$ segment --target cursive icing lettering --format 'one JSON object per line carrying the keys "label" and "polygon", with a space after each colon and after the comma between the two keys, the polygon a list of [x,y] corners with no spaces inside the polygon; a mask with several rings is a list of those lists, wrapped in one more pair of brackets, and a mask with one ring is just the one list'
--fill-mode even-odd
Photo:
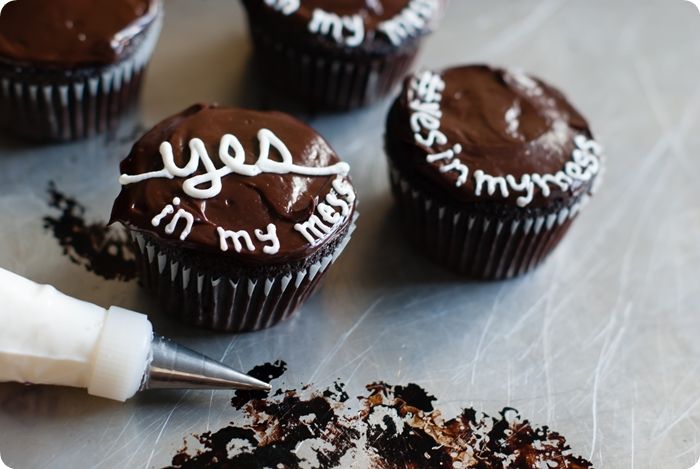
{"label": "cursive icing lettering", "polygon": [[[245,164],[245,152],[241,143],[234,135],[226,134],[221,139],[219,147],[219,158],[224,166],[217,169],[207,151],[205,144],[201,139],[194,138],[189,141],[190,156],[185,166],[180,167],[175,163],[172,145],[168,142],[163,142],[159,149],[163,164],[163,169],[156,171],[133,175],[122,174],[119,179],[120,184],[127,185],[151,179],[172,179],[176,177],[186,178],[182,187],[184,192],[191,197],[199,199],[208,199],[216,196],[222,191],[222,179],[231,174],[253,177],[262,174],[294,174],[304,176],[314,176],[347,175],[350,169],[347,163],[341,162],[325,167],[307,167],[294,164],[292,156],[284,142],[268,129],[261,129],[257,135],[260,145],[259,156],[254,164]],[[270,159],[270,148],[275,148],[281,156],[281,162]],[[205,173],[194,175],[202,163]]]}
{"label": "cursive icing lettering", "polygon": [[299,9],[300,5],[300,0],[264,0],[264,3],[288,16],[294,13]]}
{"label": "cursive icing lettering", "polygon": [[[354,190],[349,182],[338,177],[332,182],[332,190],[326,195],[325,202],[319,203],[316,209],[316,213],[311,215],[309,219],[302,223],[295,224],[294,229],[298,232],[312,245],[317,245],[329,236],[332,232],[350,213],[351,208],[354,204],[356,198]],[[336,209],[340,209],[339,213]]]}
{"label": "cursive icing lettering", "polygon": [[[231,230],[227,230],[221,227],[217,227],[217,233],[219,237],[220,247],[221,251],[225,252],[229,250],[229,244],[232,243],[236,252],[240,253],[244,248],[251,252],[255,252],[256,248],[250,235],[246,230],[241,230],[237,231]],[[280,249],[280,242],[277,233],[277,229],[275,225],[271,223],[266,226],[266,231],[259,229],[254,230],[255,237],[261,242],[269,244],[264,245],[262,250],[265,254],[272,255],[277,254]]]}
{"label": "cursive icing lettering", "polygon": [[[535,190],[538,188],[543,197],[550,197],[553,186],[567,192],[576,180],[585,182],[589,181],[599,173],[601,168],[602,147],[592,139],[584,135],[575,135],[571,160],[565,162],[563,169],[551,174],[522,174],[519,181],[513,174],[499,175],[488,174],[481,170],[473,171],[474,196],[481,197],[485,194],[507,198],[513,193],[517,194],[516,202],[519,207],[527,207],[534,199]],[[467,183],[470,173],[468,166],[461,162],[457,157],[463,150],[462,145],[456,144],[449,149],[439,152],[438,146],[448,145],[448,138],[441,129],[442,109],[441,111],[442,93],[445,89],[445,82],[439,74],[425,71],[412,77],[407,94],[411,113],[409,123],[414,135],[415,142],[437,153],[426,152],[426,161],[436,166],[441,173],[459,173],[454,185],[460,187]],[[538,96],[542,93],[535,81],[523,74],[511,75],[521,87],[528,89],[530,94]],[[517,131],[517,119],[521,111],[519,107],[508,111],[513,115],[505,117],[509,127],[505,130],[510,134]]]}
{"label": "cursive icing lettering", "polygon": [[183,241],[188,237],[191,232],[194,222],[194,216],[190,213],[181,208],[176,211],[173,206],[177,207],[180,205],[181,201],[179,197],[175,197],[171,204],[166,205],[160,213],[152,219],[151,223],[154,227],[158,227],[167,216],[174,214],[174,215],[170,222],[165,228],[165,232],[168,234],[173,234],[177,227],[178,223],[181,219],[185,220],[185,226],[180,234],[179,239]]}
{"label": "cursive icing lettering", "polygon": [[439,7],[437,0],[411,0],[404,10],[394,17],[379,24],[378,30],[387,36],[394,46],[398,46],[407,39],[418,35],[423,31],[437,11]]}
{"label": "cursive icing lettering", "polygon": [[349,47],[357,47],[362,43],[365,37],[365,30],[363,18],[359,15],[345,16],[340,15],[317,8],[314,9],[312,19],[308,26],[309,32],[326,36],[330,35],[338,43],[347,45]]}

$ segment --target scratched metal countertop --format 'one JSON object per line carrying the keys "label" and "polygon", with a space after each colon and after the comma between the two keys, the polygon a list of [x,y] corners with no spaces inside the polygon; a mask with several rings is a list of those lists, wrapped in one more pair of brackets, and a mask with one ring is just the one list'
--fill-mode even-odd
{"label": "scratched metal countertop", "polygon": [[[589,119],[607,154],[606,182],[558,250],[541,268],[523,278],[497,283],[471,283],[453,277],[416,255],[404,240],[392,208],[380,131],[389,102],[349,114],[314,118],[310,121],[352,166],[362,210],[359,228],[349,247],[332,270],[324,286],[293,319],[263,332],[234,336],[195,331],[154,314],[157,330],[242,370],[282,358],[290,368],[283,378],[290,387],[309,382],[320,388],[342,379],[352,397],[371,381],[415,382],[436,395],[443,414],[452,416],[468,405],[492,414],[509,405],[538,425],[547,425],[566,437],[574,452],[605,468],[688,468],[700,457],[700,285],[700,184],[700,134],[694,130],[700,122],[700,16],[691,4],[680,0],[610,1],[536,0],[453,1],[441,27],[427,42],[418,64],[433,67],[480,61],[522,67],[562,88]],[[229,392],[166,392],[145,394],[123,405],[89,397],[80,390],[0,385],[0,454],[15,469],[46,467],[158,467],[169,464],[187,435],[223,427],[232,419]],[[157,306],[132,282],[107,281],[70,262],[41,222],[51,211],[46,202],[48,181],[86,205],[88,220],[105,220],[119,188],[117,164],[129,149],[135,123],[127,122],[116,135],[63,146],[36,146],[0,137],[0,260],[2,266],[86,300],[155,312]],[[168,0],[165,26],[146,82],[139,119],[146,127],[198,100],[249,105],[252,91],[246,80],[251,48],[241,7],[232,0]]]}

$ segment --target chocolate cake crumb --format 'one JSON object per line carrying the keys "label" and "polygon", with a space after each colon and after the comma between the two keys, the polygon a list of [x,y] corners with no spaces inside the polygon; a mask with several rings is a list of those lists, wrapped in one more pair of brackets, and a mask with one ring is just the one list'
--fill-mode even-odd
{"label": "chocolate cake crumb", "polygon": [[339,402],[343,403],[349,400],[349,396],[344,387],[344,383],[337,381],[333,384],[333,389],[329,388],[323,392],[323,397],[335,400]]}
{"label": "chocolate cake crumb", "polygon": [[[417,384],[395,385],[380,382],[367,385],[365,394],[359,397],[360,411],[353,412],[345,402],[349,399],[342,382],[335,382],[330,389],[320,391],[307,384],[296,390],[277,390],[268,397],[263,393],[236,393],[231,405],[243,413],[240,419],[217,431],[193,436],[202,448],[197,450],[185,446],[173,457],[171,468],[191,469],[211,467],[226,468],[314,468],[327,469],[352,465],[382,469],[415,468],[466,468],[485,469],[505,467],[516,469],[565,468],[574,469],[591,469],[592,463],[574,455],[564,437],[546,427],[535,427],[514,409],[506,408],[493,417],[467,407],[455,418],[445,420],[433,404],[437,399]],[[280,361],[253,368],[249,373],[260,379],[278,379],[286,370],[286,363]]]}
{"label": "chocolate cake crumb", "polygon": [[75,199],[60,192],[52,181],[48,185],[49,207],[60,212],[58,216],[45,216],[43,220],[45,229],[51,232],[63,249],[63,253],[74,263],[108,280],[129,281],[136,277],[136,268],[135,257],[126,234],[120,227],[109,227],[100,222],[87,223],[85,219],[86,208]]}

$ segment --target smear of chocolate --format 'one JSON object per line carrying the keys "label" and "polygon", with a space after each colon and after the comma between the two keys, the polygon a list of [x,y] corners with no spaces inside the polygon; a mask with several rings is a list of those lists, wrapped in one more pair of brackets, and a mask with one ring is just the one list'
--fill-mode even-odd
{"label": "smear of chocolate", "polygon": [[[278,361],[257,366],[247,372],[248,375],[265,382],[270,382],[282,376],[287,371],[287,365],[284,361],[278,360]],[[264,391],[248,391],[238,390],[235,394],[231,401],[231,405],[236,409],[239,410],[247,403],[251,401],[264,399],[269,394]]]}
{"label": "smear of chocolate", "polygon": [[103,223],[87,223],[85,219],[85,207],[75,199],[61,193],[51,181],[48,188],[49,200],[49,206],[59,212],[58,216],[47,216],[43,218],[45,228],[51,232],[63,248],[63,253],[74,263],[108,280],[116,280],[127,281],[136,277],[136,266],[134,253],[129,243],[127,234],[119,227],[108,227]]}
{"label": "smear of chocolate", "polygon": [[[230,404],[237,409],[243,408],[249,420],[248,424],[240,426],[232,425],[213,432],[204,433],[197,438],[205,449],[193,455],[188,455],[186,446],[171,460],[174,468],[202,468],[206,467],[229,468],[258,468],[271,467],[298,468],[304,460],[295,452],[300,443],[324,442],[326,449],[319,448],[315,453],[319,468],[326,469],[337,467],[342,457],[360,436],[360,431],[347,426],[342,415],[342,404],[319,395],[300,397],[297,391],[291,390],[276,393],[277,398],[268,398],[265,392],[237,391]],[[258,366],[247,372],[250,376],[269,381],[279,378],[286,370],[286,364],[283,360]]]}
{"label": "smear of chocolate", "polygon": [[[172,468],[196,469],[209,467],[232,468],[290,468],[313,467],[328,469],[354,463],[378,469],[419,468],[467,468],[486,469],[506,467],[517,469],[563,468],[590,469],[592,463],[574,455],[564,437],[546,427],[535,427],[521,417],[515,409],[506,408],[494,418],[469,408],[454,418],[445,420],[433,404],[437,399],[415,383],[397,387],[382,382],[366,385],[367,393],[359,398],[362,410],[353,414],[346,405],[347,394],[342,383],[336,382],[331,389],[317,391],[307,385],[298,390],[278,391],[271,396],[255,395],[247,403],[242,400],[251,394],[237,393],[231,404],[244,412],[241,419],[215,432],[208,432],[195,437],[202,448],[194,451],[184,446],[172,460]],[[254,368],[249,373],[261,379],[277,379],[287,369],[283,361]]]}
{"label": "smear of chocolate", "polygon": [[[429,394],[421,387],[412,383],[405,386],[393,386],[393,392],[396,398],[401,400],[422,411],[429,412],[433,411],[433,407],[432,402],[437,400],[435,397]],[[387,389],[387,385],[381,384],[380,383],[379,388]]]}
{"label": "smear of chocolate", "polygon": [[[522,419],[517,410],[505,407],[496,418],[470,409],[464,409],[458,417],[445,421],[439,411],[425,412],[419,408],[426,403],[426,393],[416,385],[409,385],[416,394],[399,397],[396,391],[401,387],[378,383],[366,386],[370,395],[364,399],[365,407],[360,419],[368,423],[368,450],[375,451],[377,456],[374,467],[385,469],[414,468],[448,468],[452,467],[485,469],[505,467],[522,469],[563,468],[581,469],[592,468],[592,464],[580,457],[574,456],[564,437],[546,427],[533,427],[529,421]],[[380,424],[372,424],[372,415],[376,416],[378,411],[383,417]]]}
{"label": "smear of chocolate", "polygon": [[349,400],[349,396],[344,387],[344,383],[339,382],[335,382],[332,389],[330,388],[324,391],[322,395],[326,398],[334,400],[338,402],[343,403]]}

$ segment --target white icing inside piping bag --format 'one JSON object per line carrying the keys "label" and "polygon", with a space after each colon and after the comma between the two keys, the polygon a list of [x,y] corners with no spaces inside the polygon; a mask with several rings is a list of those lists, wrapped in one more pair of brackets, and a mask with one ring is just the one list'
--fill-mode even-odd
{"label": "white icing inside piping bag", "polygon": [[47,285],[40,285],[0,268],[0,297],[4,299],[0,311],[0,382],[14,382],[68,386],[86,388],[89,394],[124,402],[140,390],[159,388],[210,388],[269,389],[268,385],[160,337],[154,337],[152,325],[145,315],[118,307],[106,309],[70,297]]}

